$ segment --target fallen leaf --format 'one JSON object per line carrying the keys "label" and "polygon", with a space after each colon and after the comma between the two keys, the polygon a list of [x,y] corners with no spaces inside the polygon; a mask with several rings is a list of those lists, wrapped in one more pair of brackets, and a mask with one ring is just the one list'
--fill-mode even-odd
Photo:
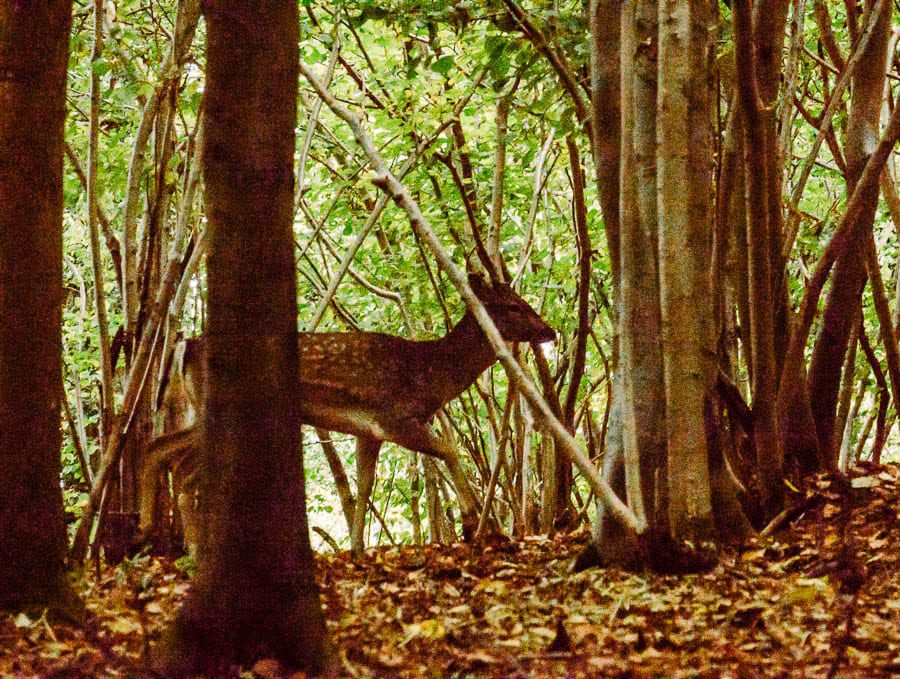
{"label": "fallen leaf", "polygon": [[278,660],[271,658],[264,658],[256,662],[253,666],[251,672],[262,679],[277,679],[283,676],[283,669]]}
{"label": "fallen leaf", "polygon": [[406,637],[402,643],[404,644],[414,638],[422,638],[432,640],[438,640],[443,639],[446,635],[446,631],[442,622],[437,619],[429,619],[421,622],[405,625],[404,629]]}

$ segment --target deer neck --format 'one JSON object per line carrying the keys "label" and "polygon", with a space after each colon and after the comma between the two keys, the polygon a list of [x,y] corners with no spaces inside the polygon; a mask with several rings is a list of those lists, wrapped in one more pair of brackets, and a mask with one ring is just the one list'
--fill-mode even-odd
{"label": "deer neck", "polygon": [[433,342],[434,352],[433,356],[436,364],[434,374],[440,383],[433,385],[439,388],[442,404],[447,402],[458,396],[476,380],[478,376],[491,366],[495,359],[495,353],[486,336],[471,313],[467,311],[465,315],[447,335]]}

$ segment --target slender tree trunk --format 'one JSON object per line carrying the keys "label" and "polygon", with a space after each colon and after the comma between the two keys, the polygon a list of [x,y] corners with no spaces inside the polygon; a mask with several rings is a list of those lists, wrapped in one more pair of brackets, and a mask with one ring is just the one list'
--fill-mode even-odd
{"label": "slender tree trunk", "polygon": [[[575,430],[575,412],[580,386],[584,377],[586,358],[587,339],[590,329],[589,307],[592,258],[591,238],[588,229],[587,209],[584,195],[585,179],[577,144],[573,134],[566,139],[573,185],[573,218],[575,226],[579,269],[577,292],[578,323],[575,338],[570,382],[563,407],[563,422],[573,435]],[[571,496],[573,477],[571,463],[561,454],[556,456],[556,514],[555,519],[558,524],[564,523],[573,528],[575,513],[571,503]]]}
{"label": "slender tree trunk", "polygon": [[63,159],[66,81],[71,10],[70,1],[27,3],[0,1],[0,555],[0,608],[41,605],[70,618],[80,615],[78,604],[63,577],[66,536],[60,487],[61,399],[63,395],[61,377]]}
{"label": "slender tree trunk", "polygon": [[[808,380],[810,393],[814,394],[813,415],[820,446],[828,460],[835,459],[833,448],[836,414],[842,367],[854,321],[861,302],[861,295],[866,279],[864,239],[852,244],[836,262],[823,314],[821,329],[814,345]],[[888,44],[891,34],[891,2],[882,2],[880,15],[859,64],[854,72],[851,84],[852,92],[845,153],[848,167],[847,194],[852,193],[878,137]],[[878,187],[874,186],[865,197],[865,204],[859,218],[857,233],[865,233],[872,228],[878,201]],[[867,0],[867,6],[872,6],[879,0]]]}
{"label": "slender tree trunk", "polygon": [[859,381],[856,394],[851,408],[848,417],[847,423],[841,439],[837,469],[843,473],[846,473],[850,462],[850,448],[852,444],[854,426],[857,420],[860,408],[865,397],[868,384],[868,375]]}
{"label": "slender tree trunk", "polygon": [[[832,447],[833,455],[838,455],[848,421],[856,378],[856,358],[860,325],[859,315],[854,323],[849,340],[849,344],[842,370],[842,381]],[[833,457],[832,466],[837,467],[837,458]]]}
{"label": "slender tree trunk", "polygon": [[201,541],[197,582],[163,649],[162,664],[166,674],[221,673],[234,663],[248,665],[262,657],[275,657],[286,666],[317,674],[328,665],[325,630],[307,525],[297,389],[298,376],[296,286],[292,242],[293,160],[297,94],[298,25],[297,4],[270,0],[252,4],[214,0],[204,4],[208,28],[207,125],[203,159],[210,232],[208,267],[209,301],[209,384],[205,440],[204,517],[210,533]]}
{"label": "slender tree trunk", "polygon": [[619,0],[590,0],[589,13],[591,48],[591,129],[596,181],[600,198],[612,272],[613,288],[617,289],[619,277],[619,186],[621,114],[620,107],[620,64],[619,60],[621,15],[623,3]]}
{"label": "slender tree trunk", "polygon": [[137,221],[141,205],[141,187],[146,149],[165,91],[180,77],[181,68],[187,58],[201,12],[201,0],[179,0],[172,46],[166,55],[159,70],[161,75],[159,84],[144,104],[129,163],[122,229],[122,300],[126,341],[126,347],[130,349],[140,338],[136,331],[140,298]]}
{"label": "slender tree trunk", "polygon": [[[769,0],[753,3],[752,31],[756,60],[755,72],[760,106],[759,110],[760,124],[754,143],[762,147],[766,165],[766,176],[756,178],[766,185],[760,189],[764,192],[764,203],[757,208],[767,211],[768,247],[773,330],[772,343],[776,373],[780,369],[788,337],[789,310],[784,264],[781,253],[783,222],[782,213],[782,184],[783,170],[778,131],[778,95],[782,80],[784,43],[790,0]],[[757,251],[762,255],[761,246]]]}
{"label": "slender tree trunk", "polygon": [[[660,508],[656,491],[656,479],[665,461],[665,412],[662,359],[658,340],[660,329],[656,226],[655,110],[656,106],[656,3],[650,0],[622,5],[620,34],[621,94],[620,104],[622,113],[620,163],[619,262],[618,364],[614,389],[614,409],[610,424],[610,443],[607,448],[604,476],[620,495],[626,484],[629,455],[639,460],[638,468],[630,472],[639,475],[642,496],[652,525],[656,528],[655,514]],[[605,564],[636,566],[640,559],[639,552],[610,515],[601,507],[595,524],[592,541],[593,559]]]}
{"label": "slender tree trunk", "polygon": [[[100,75],[92,68],[90,83],[90,106],[88,156],[86,183],[91,260],[94,283],[94,298],[98,327],[101,375],[100,422],[100,448],[104,446],[108,436],[114,412],[113,368],[111,363],[104,274],[100,244],[98,217],[99,208],[98,179],[100,104]],[[103,0],[94,0],[94,40],[91,56],[92,65],[102,58],[103,40],[103,21],[104,15]]]}
{"label": "slender tree trunk", "polygon": [[710,87],[708,61],[709,10],[707,0],[664,0],[659,7],[659,92],[657,114],[658,168],[659,262],[662,320],[662,352],[664,361],[669,503],[669,519],[673,538],[697,542],[713,537],[705,414],[714,378],[711,292],[707,271],[712,230],[710,207],[712,200]]}
{"label": "slender tree trunk", "polygon": [[762,479],[761,497],[764,514],[774,516],[781,510],[783,490],[782,474],[783,449],[778,435],[775,404],[777,385],[777,373],[774,343],[774,325],[770,243],[772,235],[768,202],[769,174],[772,164],[766,145],[758,142],[766,136],[766,122],[760,97],[760,74],[765,72],[764,63],[757,58],[757,47],[754,43],[749,0],[735,0],[733,7],[735,46],[741,109],[744,122],[744,155],[746,188],[750,307],[754,435],[757,463]]}
{"label": "slender tree trunk", "polygon": [[423,456],[423,461],[425,473],[425,483],[427,511],[430,541],[436,544],[442,544],[447,541],[445,523],[438,485],[439,473],[436,463],[431,457]]}

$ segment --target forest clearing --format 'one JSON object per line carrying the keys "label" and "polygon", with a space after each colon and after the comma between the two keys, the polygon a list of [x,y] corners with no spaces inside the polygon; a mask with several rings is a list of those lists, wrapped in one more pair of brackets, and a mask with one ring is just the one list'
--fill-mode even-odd
{"label": "forest clearing", "polygon": [[246,677],[900,676],[900,201],[897,148],[900,137],[900,3],[892,0],[269,0],[0,0],[0,676]]}

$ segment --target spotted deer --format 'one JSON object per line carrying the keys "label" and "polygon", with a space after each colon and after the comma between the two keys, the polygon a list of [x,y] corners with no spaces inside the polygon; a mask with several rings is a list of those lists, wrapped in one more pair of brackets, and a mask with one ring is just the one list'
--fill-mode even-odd
{"label": "spotted deer", "polygon": [[[351,529],[351,548],[356,555],[363,550],[365,512],[373,486],[378,455],[383,441],[390,441],[408,449],[436,457],[445,463],[459,495],[464,532],[471,536],[477,523],[476,501],[452,443],[436,434],[428,424],[438,410],[469,387],[495,360],[495,352],[470,311],[446,335],[436,340],[414,341],[375,332],[299,333],[300,374],[298,398],[301,422],[323,429],[357,437],[357,494]],[[160,413],[165,431],[151,444],[142,476],[140,535],[146,538],[153,525],[157,484],[162,470],[171,465],[191,466],[200,442],[198,422],[203,416],[207,378],[205,341],[200,338],[180,341],[161,399]],[[506,284],[488,283],[473,275],[468,282],[506,341],[544,343],[555,339],[555,331]],[[191,474],[187,474],[188,481],[178,494],[187,545],[196,545]]]}

